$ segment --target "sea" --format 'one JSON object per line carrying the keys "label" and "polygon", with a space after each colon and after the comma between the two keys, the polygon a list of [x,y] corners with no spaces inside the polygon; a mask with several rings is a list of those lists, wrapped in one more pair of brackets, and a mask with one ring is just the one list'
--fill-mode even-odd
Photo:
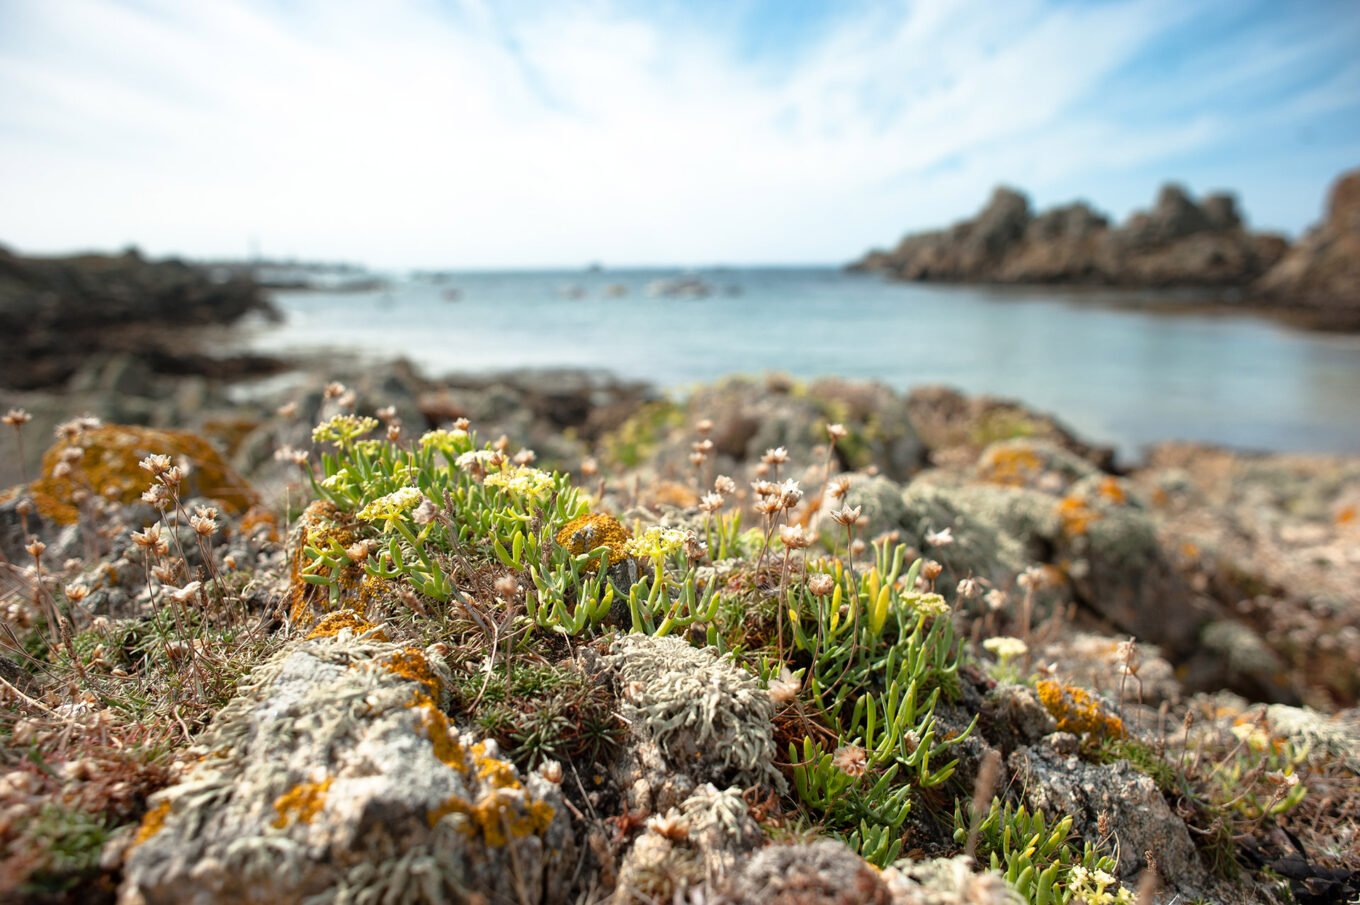
{"label": "sea", "polygon": [[829,375],[881,381],[900,390],[931,383],[1010,398],[1054,415],[1086,439],[1115,446],[1124,461],[1135,461],[1148,445],[1169,440],[1201,441],[1249,450],[1360,454],[1360,336],[1311,333],[1247,313],[1168,313],[1164,294],[898,283],[834,268],[718,268],[706,270],[610,270],[383,274],[374,282],[273,292],[284,323],[251,328],[243,341],[251,351],[280,354],[330,353],[377,360],[406,356],[430,375],[567,367],[593,369],[651,382],[675,393],[728,374],[778,372],[802,379]]}

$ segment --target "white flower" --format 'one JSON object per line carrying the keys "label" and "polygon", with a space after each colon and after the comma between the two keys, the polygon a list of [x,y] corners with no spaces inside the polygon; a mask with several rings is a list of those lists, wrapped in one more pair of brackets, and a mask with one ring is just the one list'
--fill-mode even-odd
{"label": "white flower", "polygon": [[947,527],[938,532],[926,531],[925,539],[928,544],[935,547],[947,546],[953,543],[955,539],[952,534],[952,527]]}
{"label": "white flower", "polygon": [[986,639],[983,643],[983,647],[994,654],[1003,663],[1018,656],[1022,656],[1028,652],[1027,644],[1021,639],[1007,636],[999,636]]}

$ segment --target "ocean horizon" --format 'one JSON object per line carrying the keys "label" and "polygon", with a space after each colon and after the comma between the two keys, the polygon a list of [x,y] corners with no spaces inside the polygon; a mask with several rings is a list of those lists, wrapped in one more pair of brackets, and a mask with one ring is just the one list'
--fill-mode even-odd
{"label": "ocean horizon", "polygon": [[1118,290],[897,283],[832,267],[726,267],[670,268],[418,271],[379,273],[368,287],[272,291],[284,323],[250,327],[240,343],[256,353],[309,356],[332,353],[369,361],[405,357],[431,375],[579,367],[647,381],[674,392],[733,373],[783,373],[802,380],[828,376],[879,380],[899,390],[930,383],[1011,398],[1053,414],[1086,439],[1114,446],[1126,462],[1152,444],[1177,439],[1273,452],[1355,453],[1360,450],[1360,336],[1309,332],[1252,314],[1163,310],[1162,303],[1193,299],[1193,294]]}

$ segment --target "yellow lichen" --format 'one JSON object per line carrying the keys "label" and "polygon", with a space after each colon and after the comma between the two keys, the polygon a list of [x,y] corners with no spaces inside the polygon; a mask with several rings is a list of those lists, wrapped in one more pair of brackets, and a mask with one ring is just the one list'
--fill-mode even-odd
{"label": "yellow lichen", "polygon": [[431,698],[422,693],[416,693],[407,706],[422,709],[422,724],[432,745],[434,756],[448,767],[465,774],[468,770],[467,755],[446,715],[439,709]]}
{"label": "yellow lichen", "polygon": [[392,655],[383,661],[382,665],[388,672],[418,684],[423,688],[426,695],[437,699],[442,689],[442,684],[433,671],[424,653],[420,649],[408,647]]}
{"label": "yellow lichen", "polygon": [[316,783],[301,783],[277,798],[273,804],[277,814],[271,825],[279,830],[287,826],[292,822],[310,824],[324,806],[327,792],[333,780],[328,778]]}
{"label": "yellow lichen", "polygon": [[[200,496],[215,499],[230,513],[241,514],[259,501],[255,493],[208,441],[192,433],[121,425],[105,425],[82,432],[76,439],[60,439],[43,455],[42,476],[31,485],[31,497],[40,514],[61,524],[74,524],[80,516],[75,499],[79,492],[91,492],[123,504],[136,503],[152,482],[151,475],[138,464],[149,455],[158,454],[187,460],[190,465],[180,496]],[[80,456],[61,469],[67,450],[80,449]]]}
{"label": "yellow lichen", "polygon": [[161,831],[164,827],[172,808],[170,801],[163,801],[146,812],[133,842],[133,846],[140,845]]}
{"label": "yellow lichen", "polygon": [[514,768],[507,762],[498,758],[488,756],[486,742],[478,742],[472,748],[478,778],[486,782],[494,788],[516,790],[522,787],[516,775]]}
{"label": "yellow lichen", "polygon": [[467,818],[461,828],[469,836],[481,835],[488,846],[497,847],[505,845],[510,839],[543,834],[551,824],[555,810],[549,803],[520,794],[517,790],[493,789],[474,803],[455,795],[430,812],[427,819],[432,828],[448,814],[460,814]]}
{"label": "yellow lichen", "polygon": [[1025,486],[1043,470],[1043,464],[1038,455],[1030,448],[1023,446],[1005,446],[989,449],[984,455],[979,463],[979,473],[983,480],[1010,486]]}
{"label": "yellow lichen", "polygon": [[[349,629],[357,636],[374,630],[376,626],[361,615],[351,610],[339,610],[325,616],[306,636],[307,640],[336,637],[342,630]],[[385,641],[389,640],[383,630],[379,629],[369,636],[374,640]]]}
{"label": "yellow lichen", "polygon": [[[603,546],[609,548],[609,565],[615,565],[626,556],[624,548],[630,536],[629,531],[613,517],[603,514],[587,514],[572,520],[560,529],[556,536],[556,542],[576,556]],[[597,563],[593,562],[586,567],[592,570],[597,567]]]}
{"label": "yellow lichen", "polygon": [[1101,496],[1113,503],[1123,505],[1127,500],[1127,494],[1116,478],[1107,476],[1101,482],[1097,490]]}
{"label": "yellow lichen", "polygon": [[1084,689],[1050,680],[1042,680],[1037,683],[1037,691],[1041,702],[1057,722],[1057,728],[1061,731],[1110,738],[1122,738],[1126,734],[1121,718],[1105,713],[1098,700]]}
{"label": "yellow lichen", "polygon": [[1065,534],[1072,537],[1077,537],[1086,533],[1091,523],[1100,517],[1093,511],[1082,497],[1074,495],[1069,495],[1060,501],[1057,508],[1058,515],[1062,522]]}

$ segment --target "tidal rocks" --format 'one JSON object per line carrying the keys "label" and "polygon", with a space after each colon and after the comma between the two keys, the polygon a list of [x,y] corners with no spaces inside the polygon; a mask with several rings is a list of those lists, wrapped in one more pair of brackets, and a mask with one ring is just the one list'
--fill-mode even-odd
{"label": "tidal rocks", "polygon": [[1353,329],[1360,325],[1360,168],[1342,174],[1331,189],[1325,218],[1284,255],[1253,287],[1256,293],[1285,307],[1311,313],[1324,322]]}
{"label": "tidal rocks", "polygon": [[891,251],[873,253],[850,267],[906,280],[1032,284],[1052,283],[1140,287],[1241,287],[1263,275],[1283,256],[1287,243],[1278,237],[1247,232],[1230,194],[1213,194],[1197,204],[1180,185],[1164,186],[1151,210],[1135,214],[1123,226],[1111,227],[1106,218],[1083,204],[1068,205],[1034,216],[1025,195],[1006,187],[998,188],[979,214],[946,230],[907,236]]}
{"label": "tidal rocks", "polygon": [[559,787],[536,773],[525,776],[499,757],[493,742],[479,741],[453,727],[440,706],[448,674],[435,654],[359,637],[347,629],[288,647],[256,669],[196,746],[201,758],[180,782],[154,797],[127,859],[121,903],[361,901],[442,902],[480,895],[492,901],[570,902],[569,877],[575,854],[573,836]]}
{"label": "tidal rocks", "polygon": [[217,282],[207,272],[177,260],[150,262],[133,250],[119,256],[84,255],[66,258],[26,258],[0,248],[0,332],[10,340],[13,352],[0,361],[0,386],[31,388],[55,385],[65,381],[93,351],[124,351],[155,361],[166,373],[188,373],[201,353],[187,349],[180,331],[183,327],[231,323],[252,312],[275,314],[255,283],[240,278]]}

